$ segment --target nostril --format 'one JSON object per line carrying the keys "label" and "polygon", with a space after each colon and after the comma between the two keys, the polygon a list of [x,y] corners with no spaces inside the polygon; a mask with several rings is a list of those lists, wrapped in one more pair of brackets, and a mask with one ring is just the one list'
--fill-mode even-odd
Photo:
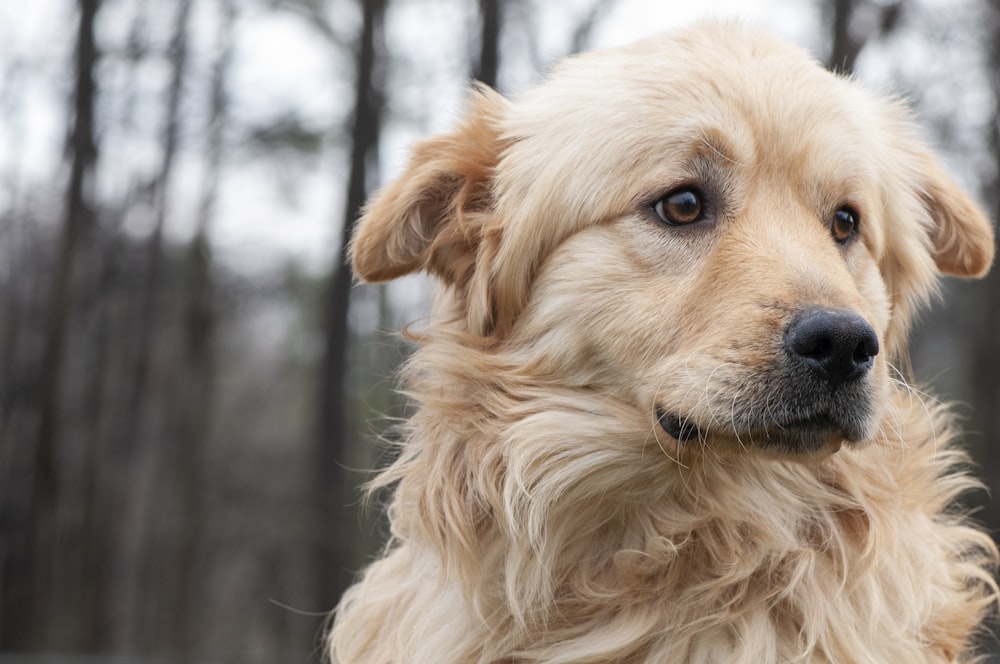
{"label": "nostril", "polygon": [[871,361],[874,356],[878,354],[879,350],[877,338],[872,330],[871,337],[865,337],[858,345],[854,353],[854,361],[860,363]]}
{"label": "nostril", "polygon": [[820,334],[799,334],[793,340],[793,346],[796,353],[804,357],[811,357],[818,358],[826,356],[831,353],[833,344],[828,337]]}
{"label": "nostril", "polygon": [[809,309],[798,314],[786,328],[785,339],[786,347],[794,361],[807,367],[831,383],[835,384],[855,379],[867,372],[879,350],[877,335],[864,318],[850,311],[835,309]]}

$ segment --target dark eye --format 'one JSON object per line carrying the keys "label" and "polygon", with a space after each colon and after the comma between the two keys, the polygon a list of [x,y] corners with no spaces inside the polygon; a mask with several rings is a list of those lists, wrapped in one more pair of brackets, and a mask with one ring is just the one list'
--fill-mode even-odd
{"label": "dark eye", "polygon": [[697,190],[690,188],[680,188],[669,193],[654,203],[653,210],[659,219],[668,225],[684,225],[696,222],[704,218],[705,212],[702,196]]}
{"label": "dark eye", "polygon": [[847,244],[854,236],[857,230],[859,219],[858,213],[853,209],[849,207],[842,207],[835,212],[830,227],[832,237],[840,244]]}

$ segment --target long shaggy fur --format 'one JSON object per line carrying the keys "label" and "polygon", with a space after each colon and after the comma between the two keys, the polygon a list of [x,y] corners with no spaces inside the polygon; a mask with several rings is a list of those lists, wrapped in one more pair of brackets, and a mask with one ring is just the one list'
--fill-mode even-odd
{"label": "long shaggy fur", "polygon": [[[971,658],[971,640],[998,593],[991,573],[998,554],[990,538],[969,524],[958,507],[958,496],[975,486],[947,411],[902,380],[906,332],[914,309],[926,300],[938,273],[980,276],[992,261],[992,233],[986,221],[913,137],[901,109],[819,69],[800,52],[734,25],[709,24],[632,47],[574,58],[515,106],[486,89],[475,92],[467,118],[452,132],[417,146],[410,169],[369,203],[352,248],[355,268],[364,280],[385,280],[422,268],[441,281],[431,325],[413,335],[417,348],[402,376],[417,410],[404,426],[399,458],[374,481],[372,490],[391,488],[391,543],[341,601],[329,640],[329,654],[339,664],[770,662],[956,662]],[[764,445],[752,422],[780,418],[789,406],[777,398],[776,347],[791,310],[814,303],[856,309],[872,322],[883,344],[867,395],[875,402],[864,441],[837,441],[813,455]],[[690,180],[692,167],[731,201],[713,230],[682,242],[644,213],[649,195]],[[838,250],[820,222],[806,224],[814,189],[839,181],[865,219],[856,248]],[[657,426],[658,405],[678,406],[706,433],[688,442],[673,440]],[[843,166],[836,155],[800,156],[823,144],[864,149]],[[759,139],[776,127],[809,148],[798,152]],[[829,110],[810,100],[820,92],[852,110]]]}

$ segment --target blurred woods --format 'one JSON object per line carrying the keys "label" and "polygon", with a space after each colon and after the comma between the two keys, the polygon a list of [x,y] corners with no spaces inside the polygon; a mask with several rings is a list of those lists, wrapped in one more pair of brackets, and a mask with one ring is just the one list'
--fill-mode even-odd
{"label": "blurred woods", "polygon": [[[363,512],[357,487],[387,451],[373,442],[388,416],[404,415],[405,404],[392,393],[391,373],[407,350],[389,331],[424,314],[427,288],[419,279],[388,287],[353,287],[342,253],[358,210],[408,140],[448,123],[471,76],[505,90],[525,85],[560,56],[589,47],[625,0],[576,0],[557,11],[537,0],[135,0],[53,0],[49,34],[67,38],[17,51],[9,22],[0,39],[0,163],[0,660],[12,653],[111,653],[218,662],[316,661],[324,614],[384,537],[371,512]],[[948,3],[926,0],[830,0],[809,6],[815,23],[797,37],[835,69],[868,73],[912,98],[924,124],[964,183],[1000,215],[1000,2]],[[947,284],[936,312],[924,317],[914,348],[915,373],[962,403],[969,443],[991,488],[1000,483],[1000,372],[994,332],[1000,328],[1000,275],[974,285]],[[327,65],[329,77],[297,82],[327,101],[305,109],[282,103],[281,92],[254,98],[260,68],[280,71],[281,53],[257,52],[253,35],[264,25],[285,26]],[[305,244],[328,244],[309,259],[268,245],[305,210],[322,216],[326,231],[312,234]],[[47,120],[64,139],[41,159],[24,145],[33,124]],[[268,235],[242,241],[263,205],[276,200]],[[973,498],[990,527],[1000,528],[1000,509],[983,494]],[[26,101],[31,89],[50,101],[43,109]],[[451,41],[436,44],[444,20]]]}

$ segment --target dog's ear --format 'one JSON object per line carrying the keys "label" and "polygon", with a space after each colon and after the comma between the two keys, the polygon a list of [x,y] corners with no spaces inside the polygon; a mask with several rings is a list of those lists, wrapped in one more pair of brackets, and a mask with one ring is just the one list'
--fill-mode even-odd
{"label": "dog's ear", "polygon": [[990,267],[994,256],[994,238],[992,226],[982,211],[943,170],[931,156],[927,154],[921,167],[924,180],[921,195],[932,219],[931,239],[935,263],[940,273],[961,277],[983,277]]}
{"label": "dog's ear", "polygon": [[[886,347],[891,357],[905,352],[907,333],[915,311],[928,304],[930,295],[935,292],[937,274],[970,278],[983,276],[990,268],[994,254],[993,228],[980,208],[943,169],[921,141],[909,135],[901,143],[904,152],[896,153],[885,169],[884,181],[892,183],[884,193],[890,203],[885,234],[879,243],[885,242],[881,268],[893,301],[894,315],[886,336]],[[920,233],[915,232],[914,224],[922,227]]]}
{"label": "dog's ear", "polygon": [[475,88],[464,120],[451,132],[423,141],[414,147],[409,165],[399,178],[374,195],[367,205],[356,227],[350,253],[356,275],[366,282],[387,281],[411,272],[426,270],[450,284],[464,284],[472,274],[484,222],[490,217],[493,204],[492,178],[502,147],[499,125],[507,107],[506,99],[482,85]]}

